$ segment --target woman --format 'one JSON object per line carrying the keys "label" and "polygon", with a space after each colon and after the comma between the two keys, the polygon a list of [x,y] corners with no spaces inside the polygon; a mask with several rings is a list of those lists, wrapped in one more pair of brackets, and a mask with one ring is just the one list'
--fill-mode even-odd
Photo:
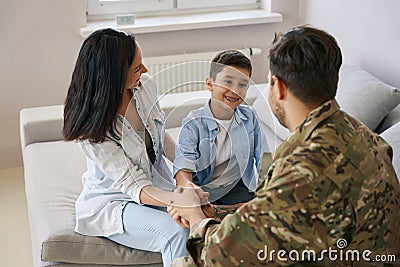
{"label": "woman", "polygon": [[88,169],[83,175],[83,190],[76,202],[76,232],[84,235],[103,236],[125,246],[148,251],[161,252],[164,266],[170,266],[173,259],[187,254],[185,246],[189,230],[179,227],[164,209],[173,198],[171,192],[174,188],[170,172],[162,156],[164,139],[164,115],[158,104],[155,85],[151,80],[141,83],[140,78],[148,70],[142,63],[141,49],[133,36],[110,29],[103,29],[92,33],[84,42],[80,50],[65,103],[63,136],[68,141],[77,140],[86,156]]}

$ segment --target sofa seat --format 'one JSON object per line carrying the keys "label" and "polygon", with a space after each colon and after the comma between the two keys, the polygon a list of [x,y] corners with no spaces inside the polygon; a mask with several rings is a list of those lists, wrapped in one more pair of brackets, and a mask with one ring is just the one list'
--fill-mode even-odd
{"label": "sofa seat", "polygon": [[[102,264],[102,266],[113,265],[136,266],[162,266],[161,254],[133,249],[119,245],[105,238],[86,236],[81,235],[74,232],[75,222],[75,201],[82,189],[81,177],[86,168],[86,161],[77,143],[60,141],[31,143],[26,147],[24,155],[25,169],[25,183],[30,223],[33,254],[35,259],[41,259],[41,264],[35,262],[35,266],[51,266],[52,262],[73,263],[79,266],[89,266]],[[62,179],[57,178],[62,174]]]}

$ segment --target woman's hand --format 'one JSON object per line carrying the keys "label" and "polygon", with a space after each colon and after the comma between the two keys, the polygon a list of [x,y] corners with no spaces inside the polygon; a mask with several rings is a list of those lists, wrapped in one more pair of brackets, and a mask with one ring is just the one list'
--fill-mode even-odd
{"label": "woman's hand", "polygon": [[189,228],[190,226],[188,221],[184,219],[178,214],[176,209],[175,209],[173,204],[170,202],[167,207],[167,210],[169,214],[177,224],[184,228]]}
{"label": "woman's hand", "polygon": [[188,222],[190,226],[203,219],[206,217],[202,211],[201,206],[208,202],[208,193],[203,192],[200,187],[196,186],[192,183],[187,183],[186,187],[179,186],[174,192],[174,198],[173,203],[170,204],[169,211],[170,214],[179,225],[181,225],[181,219],[177,216],[181,217]]}

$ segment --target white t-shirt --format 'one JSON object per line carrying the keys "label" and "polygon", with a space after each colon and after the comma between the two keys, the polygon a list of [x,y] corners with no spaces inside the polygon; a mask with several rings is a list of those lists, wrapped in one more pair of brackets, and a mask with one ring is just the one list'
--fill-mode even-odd
{"label": "white t-shirt", "polygon": [[216,146],[216,160],[215,167],[214,176],[219,176],[223,171],[217,173],[217,168],[218,168],[222,165],[226,164],[227,161],[231,158],[232,152],[232,147],[228,132],[231,124],[232,123],[232,119],[228,120],[222,120],[216,119],[216,120],[218,124],[219,131],[217,135],[215,144]]}
{"label": "white t-shirt", "polygon": [[233,153],[232,148],[232,141],[229,135],[229,129],[232,123],[232,119],[228,120],[222,120],[216,119],[219,129],[215,142],[216,148],[215,152],[216,152],[215,166],[213,176],[208,184],[202,186],[204,191],[212,191],[213,195],[209,197],[211,202],[221,197],[231,190],[236,184],[239,178],[240,180],[240,170],[236,158]]}

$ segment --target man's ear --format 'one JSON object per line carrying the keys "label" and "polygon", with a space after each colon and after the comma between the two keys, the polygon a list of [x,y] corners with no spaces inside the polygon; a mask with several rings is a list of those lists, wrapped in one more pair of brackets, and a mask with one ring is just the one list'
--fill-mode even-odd
{"label": "man's ear", "polygon": [[213,91],[213,83],[212,79],[208,76],[207,78],[206,76],[206,84],[209,91]]}
{"label": "man's ear", "polygon": [[287,88],[284,82],[278,77],[274,75],[273,74],[272,78],[276,87],[276,92],[277,100],[283,100],[286,96],[287,92]]}

